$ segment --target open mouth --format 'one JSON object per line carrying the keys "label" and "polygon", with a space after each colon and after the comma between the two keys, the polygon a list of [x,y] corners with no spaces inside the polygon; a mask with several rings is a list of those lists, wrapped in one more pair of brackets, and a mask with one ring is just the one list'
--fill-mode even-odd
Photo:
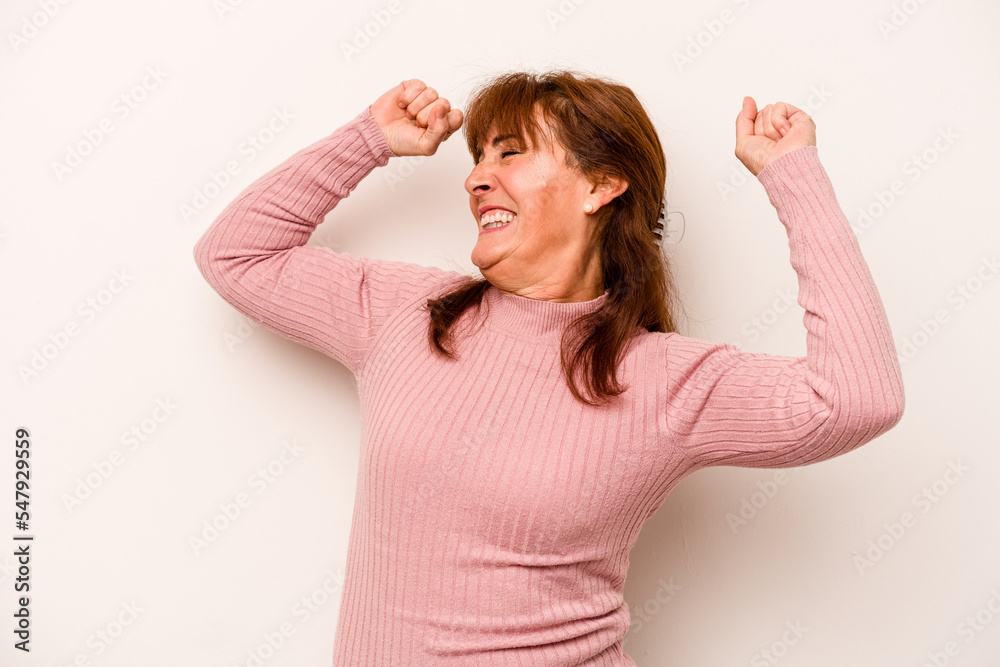
{"label": "open mouth", "polygon": [[485,231],[502,228],[507,226],[516,218],[516,214],[511,212],[498,209],[493,209],[481,217],[482,230]]}

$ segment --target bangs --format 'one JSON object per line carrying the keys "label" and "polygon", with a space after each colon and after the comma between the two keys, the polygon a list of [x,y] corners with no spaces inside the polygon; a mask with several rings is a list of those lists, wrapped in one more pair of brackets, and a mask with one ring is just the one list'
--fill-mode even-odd
{"label": "bangs", "polygon": [[544,118],[549,118],[546,95],[551,87],[524,73],[519,72],[500,76],[474,94],[466,109],[464,126],[468,150],[477,164],[481,158],[483,145],[494,128],[498,136],[513,135],[524,147],[526,136],[532,146],[538,146],[538,138],[543,132],[536,119],[536,105],[540,108]]}

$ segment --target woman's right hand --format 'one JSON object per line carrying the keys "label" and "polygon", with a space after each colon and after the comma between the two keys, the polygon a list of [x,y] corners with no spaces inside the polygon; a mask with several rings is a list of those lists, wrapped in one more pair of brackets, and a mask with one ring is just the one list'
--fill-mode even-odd
{"label": "woman's right hand", "polygon": [[418,79],[412,79],[403,82],[381,96],[368,109],[385,137],[390,148],[397,156],[418,155],[433,155],[440,144],[461,127],[463,120],[462,110],[452,109],[448,100],[438,96],[437,92]]}
{"label": "woman's right hand", "polygon": [[801,110],[787,103],[779,102],[773,105],[769,104],[759,111],[753,98],[747,95],[743,100],[743,107],[736,118],[736,143],[735,154],[755,177],[769,164],[784,154],[801,147],[816,145],[816,127],[811,117]]}

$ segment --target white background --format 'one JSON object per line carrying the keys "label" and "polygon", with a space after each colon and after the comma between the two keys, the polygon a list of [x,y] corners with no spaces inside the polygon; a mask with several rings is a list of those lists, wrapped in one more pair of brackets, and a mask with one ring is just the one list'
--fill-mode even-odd
{"label": "white background", "polygon": [[[634,619],[625,647],[641,667],[1000,665],[1000,446],[998,428],[997,138],[1000,6],[984,0],[794,2],[790,0],[635,3],[601,1],[400,2],[392,14],[386,2],[148,2],[7,1],[2,12],[0,278],[3,301],[0,515],[1,664],[6,665],[254,665],[329,665],[359,459],[359,407],[353,376],[336,361],[249,324],[208,287],[194,265],[192,247],[222,208],[253,180],[301,148],[329,134],[402,79],[421,78],[460,108],[474,86],[502,70],[569,67],[612,77],[633,88],[657,125],[668,158],[670,211],[687,219],[682,242],[668,247],[688,310],[682,334],[778,354],[805,354],[805,336],[785,234],[763,189],[734,156],[734,122],[744,96],[803,107],[816,120],[818,151],[880,289],[903,365],[907,411],[895,429],[857,451],[824,463],[783,472],[719,467],[685,478],[646,525],[634,550],[625,593]],[[459,134],[430,159],[395,159],[369,175],[309,241],[343,252],[475,272],[469,257],[477,233],[462,184],[472,165]],[[31,432],[31,654],[14,651],[14,433],[19,426]],[[234,520],[219,515],[240,493],[250,500]],[[292,441],[303,451],[286,464],[272,463]],[[227,182],[217,174],[232,160],[240,171]],[[256,471],[269,465],[281,473],[262,484]],[[71,151],[87,154],[64,170]]]}

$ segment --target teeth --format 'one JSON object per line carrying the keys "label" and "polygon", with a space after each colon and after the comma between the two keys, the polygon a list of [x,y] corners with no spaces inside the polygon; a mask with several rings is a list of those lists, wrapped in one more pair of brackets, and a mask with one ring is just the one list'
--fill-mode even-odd
{"label": "teeth", "polygon": [[499,224],[505,224],[510,222],[517,216],[511,212],[494,209],[482,216],[481,221],[484,229],[490,226],[496,226]]}

